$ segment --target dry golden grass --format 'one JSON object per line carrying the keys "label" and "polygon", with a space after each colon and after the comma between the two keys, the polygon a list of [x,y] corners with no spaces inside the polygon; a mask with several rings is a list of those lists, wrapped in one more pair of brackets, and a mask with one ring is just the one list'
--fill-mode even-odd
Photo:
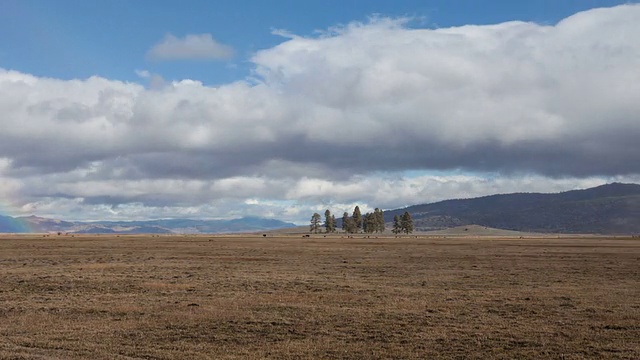
{"label": "dry golden grass", "polygon": [[209,236],[76,236],[0,236],[0,359],[314,359],[318,358],[349,359],[640,359],[640,240],[627,238],[461,238],[351,239],[315,237]]}

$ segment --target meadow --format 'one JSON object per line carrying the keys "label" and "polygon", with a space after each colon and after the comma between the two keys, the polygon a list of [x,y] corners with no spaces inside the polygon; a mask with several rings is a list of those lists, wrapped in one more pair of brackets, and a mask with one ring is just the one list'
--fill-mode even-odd
{"label": "meadow", "polygon": [[334,237],[262,234],[227,236],[82,236],[4,235],[0,237],[0,359],[640,359],[640,240],[629,237],[425,237]]}

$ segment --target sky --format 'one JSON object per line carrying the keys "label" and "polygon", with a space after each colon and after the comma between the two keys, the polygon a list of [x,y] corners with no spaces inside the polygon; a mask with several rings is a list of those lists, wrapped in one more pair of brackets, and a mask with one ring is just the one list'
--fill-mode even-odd
{"label": "sky", "polygon": [[511,192],[556,192],[591,187],[613,181],[640,183],[640,5],[638,1],[588,0],[543,0],[519,1],[433,0],[252,1],[0,0],[0,214],[16,216],[33,215],[72,220],[131,220],[169,218],[225,219],[246,216],[272,217],[303,224],[328,208],[338,215],[358,205],[365,211],[395,208],[453,198],[465,198]]}

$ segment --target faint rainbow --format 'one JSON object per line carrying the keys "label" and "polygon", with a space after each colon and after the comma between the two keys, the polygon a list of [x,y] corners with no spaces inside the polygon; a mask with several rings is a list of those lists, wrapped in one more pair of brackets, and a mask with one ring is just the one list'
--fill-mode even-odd
{"label": "faint rainbow", "polygon": [[[19,209],[20,207],[17,201],[12,200],[15,196],[16,189],[13,189],[13,196],[9,195],[12,191],[10,190],[0,196],[0,233],[33,233],[38,232],[25,218],[11,215],[16,213],[15,209]],[[3,186],[1,179],[0,180],[0,186]],[[6,187],[5,190],[9,190]]]}
{"label": "faint rainbow", "polygon": [[3,212],[0,212],[0,232],[5,233],[32,233],[36,232],[34,228],[28,222],[21,218],[4,215]]}

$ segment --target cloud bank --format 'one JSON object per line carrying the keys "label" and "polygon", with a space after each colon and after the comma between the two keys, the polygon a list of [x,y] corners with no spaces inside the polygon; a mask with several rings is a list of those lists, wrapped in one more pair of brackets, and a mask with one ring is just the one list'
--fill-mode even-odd
{"label": "cloud bank", "polygon": [[[0,70],[0,185],[10,190],[14,211],[50,214],[56,206],[61,213],[90,217],[234,216],[264,211],[291,220],[306,219],[308,210],[329,205],[348,207],[357,202],[386,208],[454,197],[464,197],[511,191],[557,191],[599,184],[612,179],[637,181],[640,170],[640,101],[640,41],[640,5],[627,5],[578,13],[552,26],[520,22],[436,29],[413,29],[398,20],[383,18],[332,29],[316,37],[290,36],[275,47],[259,51],[251,58],[255,69],[250,79],[210,88],[195,80],[184,80],[149,89],[140,85],[96,77],[69,81],[38,77],[10,70]],[[170,35],[148,53],[155,59],[225,58],[230,52],[206,34],[179,39]]]}

